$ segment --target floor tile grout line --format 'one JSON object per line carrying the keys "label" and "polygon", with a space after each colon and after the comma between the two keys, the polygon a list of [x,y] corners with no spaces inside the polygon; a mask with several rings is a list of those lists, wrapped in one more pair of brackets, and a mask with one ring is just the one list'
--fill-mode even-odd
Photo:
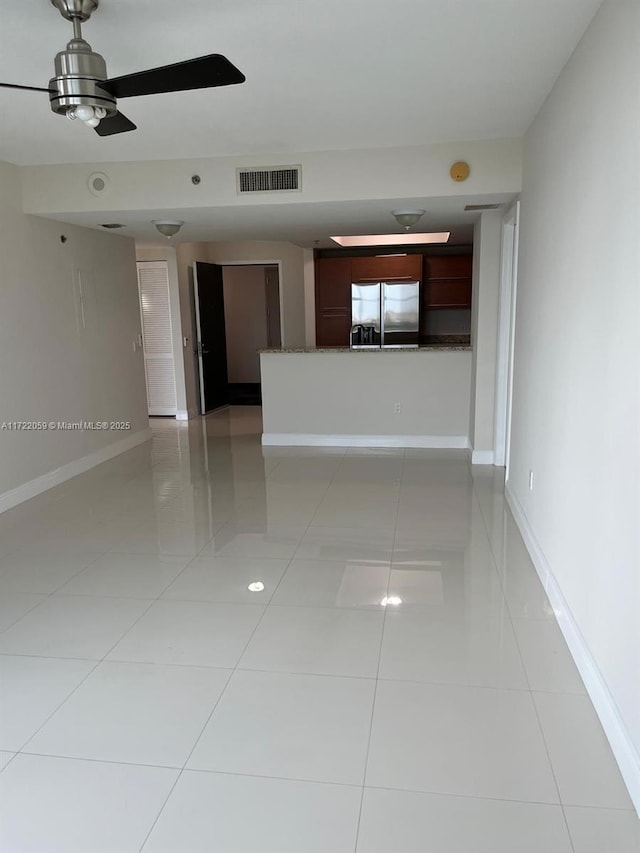
{"label": "floor tile grout line", "polygon": [[[7,592],[21,594],[25,594],[44,595],[48,597],[59,593],[59,590],[76,578],[80,574],[93,565],[105,555],[102,554],[94,554],[90,555],[95,558],[88,564],[82,567],[75,573],[64,581],[56,588],[48,592],[25,592],[24,590],[16,589],[4,590]],[[0,576],[0,587],[1,585],[6,569]],[[68,552],[69,557],[75,552]],[[46,557],[46,554],[42,554],[43,558]]]}
{"label": "floor tile grout line", "polygon": [[186,769],[187,765],[214,713],[226,691],[230,681],[236,671],[235,666],[230,672],[220,693],[212,709],[194,742],[181,768],[176,768],[178,772],[175,780],[162,804],[145,837],[139,849],[139,853],[144,849],[151,834],[162,814],[174,790]]}
{"label": "floor tile grout line", "polygon": [[551,772],[562,813],[571,849],[575,853],[575,848],[559,785],[547,740],[535,700],[534,695],[519,639],[513,623],[513,617],[507,602],[501,577],[498,569],[494,550],[487,523],[480,499],[474,485],[473,490],[483,524],[490,547],[492,560],[500,581],[503,596],[505,604],[505,610],[514,635],[519,657],[529,691],[530,700],[538,726]]}
{"label": "floor tile grout line", "polygon": [[[144,840],[139,849],[139,853],[141,853],[146,845],[149,838],[173,792],[183,774],[187,768],[187,766],[218,706],[222,700],[234,675],[238,670],[238,666],[266,614],[269,606],[268,603],[263,606],[263,611],[255,625],[254,628],[237,658],[234,666],[231,670],[223,688],[210,713],[205,721],[188,754],[180,770],[176,779],[146,835]],[[293,555],[287,565],[272,595],[273,596],[281,582],[288,567],[293,559]]]}
{"label": "floor tile grout line", "polygon": [[150,609],[156,601],[150,601],[149,605],[140,615],[130,627],[126,629],[118,639],[95,664],[85,676],[52,712],[22,746],[21,751],[31,742],[42,729],[63,706],[98,668],[101,664],[105,663],[108,655]]}
{"label": "floor tile grout line", "polygon": [[[60,755],[48,753],[16,751],[3,770],[7,767],[11,761],[21,755],[72,762],[85,762],[89,763],[163,770],[180,771],[191,773],[259,779],[336,787],[362,789],[363,784],[288,776],[244,773],[235,771],[198,768],[182,768],[176,765],[156,764],[79,756]],[[480,796],[448,791],[413,788],[396,788],[385,785],[364,785],[364,789],[389,791],[439,797],[449,797],[462,800],[485,801],[544,806],[556,809],[562,808],[562,803],[539,800],[529,800],[488,796]],[[636,815],[635,809],[606,806],[587,805],[576,803],[568,803],[566,807],[605,812]],[[2,750],[7,753],[14,750]]]}
{"label": "floor tile grout line", "polygon": [[[233,667],[200,663],[192,664],[167,661],[115,658],[103,659],[38,655],[28,653],[0,652],[0,658],[29,658],[38,660],[92,662],[97,664],[108,663],[142,666],[156,666],[191,669],[217,670],[230,671]],[[517,687],[471,683],[467,681],[456,681],[422,680],[407,678],[392,678],[388,676],[377,679],[378,681],[393,684],[410,684],[457,688],[471,688],[479,690],[522,693],[533,693],[546,695],[583,696],[584,694],[576,692],[543,690],[537,689],[533,691],[526,687]],[[326,672],[318,672],[277,669],[260,669],[256,667],[236,666],[240,672],[269,673],[294,676],[366,680],[376,680],[376,676],[354,675]],[[4,751],[13,751],[11,748]]]}
{"label": "floor tile grout line", "polygon": [[[378,652],[378,656],[372,701],[366,752],[362,778],[362,786],[355,837],[354,853],[357,853],[365,794],[368,768],[370,754],[377,694],[384,638],[384,634],[386,623],[388,605],[383,608],[383,615]],[[386,597],[388,598],[391,582],[391,567],[388,574]],[[395,538],[396,532],[394,529],[394,538],[392,548],[392,555],[395,545]],[[396,525],[399,505],[399,497],[396,512]],[[404,450],[403,452],[403,466],[404,464]]]}

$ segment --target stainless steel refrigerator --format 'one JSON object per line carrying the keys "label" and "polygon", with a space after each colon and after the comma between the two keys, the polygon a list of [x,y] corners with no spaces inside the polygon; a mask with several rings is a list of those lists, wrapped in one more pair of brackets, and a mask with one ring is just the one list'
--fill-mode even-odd
{"label": "stainless steel refrigerator", "polygon": [[352,283],[352,303],[351,347],[356,349],[371,348],[418,347],[419,342],[419,315],[420,285],[419,281],[397,282],[389,282],[382,281],[369,283]]}

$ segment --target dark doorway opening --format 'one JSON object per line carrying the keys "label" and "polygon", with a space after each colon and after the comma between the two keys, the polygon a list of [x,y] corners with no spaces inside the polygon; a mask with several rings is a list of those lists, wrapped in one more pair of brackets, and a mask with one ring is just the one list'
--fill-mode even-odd
{"label": "dark doorway opening", "polygon": [[254,264],[220,265],[197,262],[194,266],[194,289],[201,410],[203,414],[226,405],[261,405],[260,367],[259,354],[261,350],[281,346],[279,270],[277,265]]}

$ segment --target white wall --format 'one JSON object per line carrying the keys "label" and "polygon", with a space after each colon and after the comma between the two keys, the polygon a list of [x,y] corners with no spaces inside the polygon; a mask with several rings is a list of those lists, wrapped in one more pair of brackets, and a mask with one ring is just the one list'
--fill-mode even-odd
{"label": "white wall", "polygon": [[471,341],[473,348],[472,381],[469,434],[473,451],[472,458],[473,463],[493,464],[494,458],[494,416],[498,307],[500,276],[501,212],[484,212],[476,223],[474,231],[474,249],[472,283]]}
{"label": "white wall", "polygon": [[305,310],[305,335],[306,347],[313,348],[316,344],[316,320],[315,287],[315,264],[313,250],[304,248],[303,253],[304,300]]}
{"label": "white wall", "polygon": [[169,283],[170,305],[176,388],[176,400],[179,419],[185,419],[187,410],[185,376],[183,351],[183,342],[180,303],[180,291],[176,248],[169,246],[149,246],[136,244],[136,260],[141,261],[165,261],[167,265]]}
{"label": "white wall", "polygon": [[267,346],[266,286],[264,265],[224,267],[223,275],[225,324],[227,351],[227,368],[229,383],[260,383],[260,365],[259,352]]}
{"label": "white wall", "polygon": [[[404,446],[403,437],[412,437],[417,447],[423,438],[427,447],[434,445],[426,439],[444,439],[435,446],[466,447],[469,418],[469,395],[471,356],[469,351],[440,352],[436,351],[402,352],[367,351],[359,352],[327,351],[299,353],[263,353],[261,357],[264,443],[278,443],[273,437],[287,435],[291,443],[309,443],[309,437],[322,436],[338,444],[340,437],[386,437],[391,445]],[[401,403],[401,412],[396,414],[393,407],[397,403]]]}
{"label": "white wall", "polygon": [[[271,205],[340,200],[457,196],[518,192],[521,187],[522,139],[496,139],[456,142],[412,147],[318,152],[306,152],[206,159],[37,166],[24,167],[24,202],[26,211],[40,214],[89,211],[162,211],[190,222],[189,211],[215,206]],[[298,193],[272,193],[237,195],[236,168],[284,164],[302,164],[303,176],[302,191]],[[87,178],[94,171],[106,173],[110,181],[107,190],[96,199],[87,189]],[[455,160],[465,160],[471,164],[471,176],[463,183],[451,182],[448,169]],[[195,188],[190,179],[195,172],[201,176],[201,183]]]}
{"label": "white wall", "polygon": [[[640,144],[638,118],[640,106],[640,5],[634,0],[606,0],[563,72],[526,137],[518,284],[510,489],[511,500],[541,575],[549,572],[548,587],[562,626],[637,806],[640,810],[640,293]],[[528,491],[528,471],[534,471],[534,490]]]}
{"label": "white wall", "polygon": [[[107,448],[120,442],[131,444],[149,437],[142,352],[133,352],[133,343],[140,331],[134,243],[131,239],[23,215],[19,168],[0,162],[0,365],[0,421],[131,421],[131,431],[59,431],[17,432],[0,429],[0,508],[4,509],[47,486],[42,480],[25,490],[23,485],[93,454],[108,454]],[[59,481],[69,475],[69,468],[57,475]],[[82,303],[79,288],[79,275],[82,283]]]}

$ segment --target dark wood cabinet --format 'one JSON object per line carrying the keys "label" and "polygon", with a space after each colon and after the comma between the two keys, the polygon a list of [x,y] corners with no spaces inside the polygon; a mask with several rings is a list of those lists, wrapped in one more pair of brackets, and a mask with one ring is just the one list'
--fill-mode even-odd
{"label": "dark wood cabinet", "polygon": [[421,304],[422,310],[467,308],[471,308],[472,280],[472,255],[450,255],[448,256],[424,256],[424,273]]}
{"label": "dark wood cabinet", "polygon": [[353,282],[380,281],[390,281],[402,279],[421,281],[422,277],[422,255],[415,254],[413,255],[398,255],[362,257],[355,257],[351,260]]}
{"label": "dark wood cabinet", "polygon": [[459,255],[424,256],[424,279],[430,278],[445,279],[458,278],[471,279],[472,271],[472,254]]}
{"label": "dark wood cabinet", "polygon": [[471,282],[463,280],[432,279],[426,281],[423,286],[423,295],[422,304],[425,309],[446,308],[471,308]]}
{"label": "dark wood cabinet", "polygon": [[351,292],[352,272],[351,267],[352,259],[347,257],[317,259],[315,265],[316,329],[316,347],[348,347],[350,342],[351,316]]}
{"label": "dark wood cabinet", "polygon": [[407,254],[403,255],[341,256],[315,259],[316,338],[316,347],[348,347],[350,343],[351,319],[351,282],[399,281],[404,280],[421,281],[420,318],[421,340],[426,341],[433,332],[429,327],[439,328],[444,323],[435,323],[436,318],[444,319],[446,315],[439,313],[440,309],[469,309],[471,305],[472,254],[436,255]]}

